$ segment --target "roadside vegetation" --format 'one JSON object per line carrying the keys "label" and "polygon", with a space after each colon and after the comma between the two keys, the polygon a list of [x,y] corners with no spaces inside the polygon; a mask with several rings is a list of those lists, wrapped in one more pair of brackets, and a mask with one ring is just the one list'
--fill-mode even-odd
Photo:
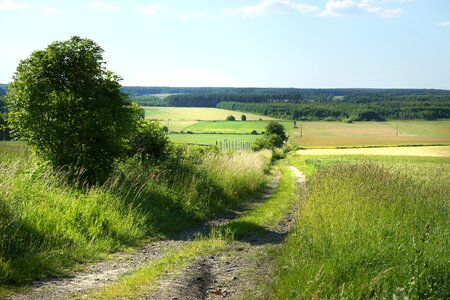
{"label": "roadside vegetation", "polygon": [[450,296],[448,285],[450,278],[448,263],[450,259],[450,237],[448,229],[450,225],[449,179],[450,160],[441,158],[417,158],[377,157],[370,161],[363,157],[293,157],[290,162],[300,166],[309,175],[307,200],[298,214],[296,225],[279,254],[277,275],[274,284],[274,298],[280,299],[343,298],[355,299],[368,298],[407,298],[414,299],[435,298],[444,299]]}
{"label": "roadside vegetation", "polygon": [[0,283],[22,283],[44,276],[55,276],[63,274],[77,263],[98,258],[107,253],[134,246],[146,239],[163,238],[243,203],[260,190],[266,181],[264,171],[270,162],[270,153],[237,152],[229,154],[193,147],[185,149],[175,147],[167,159],[162,164],[145,163],[136,157],[117,164],[110,178],[103,185],[77,187],[67,182],[66,173],[57,173],[30,160],[19,160],[11,164],[0,163]]}

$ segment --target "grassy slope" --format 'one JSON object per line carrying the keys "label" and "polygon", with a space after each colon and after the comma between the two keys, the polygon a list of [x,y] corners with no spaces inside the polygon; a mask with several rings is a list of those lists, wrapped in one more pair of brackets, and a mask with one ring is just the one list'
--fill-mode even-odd
{"label": "grassy slope", "polygon": [[256,154],[244,152],[231,155],[207,155],[198,160],[194,154],[189,154],[183,162],[167,168],[161,168],[143,165],[136,161],[130,161],[120,165],[110,181],[103,186],[86,189],[77,189],[61,182],[63,176],[47,172],[28,161],[20,161],[13,164],[0,164],[0,283],[23,283],[42,276],[66,274],[77,262],[95,259],[110,252],[136,245],[144,239],[165,237],[241,202],[259,190],[265,181],[264,171],[271,157],[268,153]]}
{"label": "grassy slope", "polygon": [[134,273],[123,277],[117,282],[94,291],[87,296],[91,299],[136,299],[146,292],[148,292],[158,279],[168,273],[185,268],[190,262],[199,257],[208,254],[214,254],[223,249],[232,241],[248,234],[253,234],[264,231],[267,227],[277,224],[286,217],[287,212],[298,203],[299,192],[292,173],[287,167],[280,163],[279,165],[282,175],[279,185],[276,191],[264,204],[236,219],[227,225],[213,229],[209,237],[204,237],[177,250],[166,253],[161,259],[149,263]]}
{"label": "grassy slope", "polygon": [[308,200],[299,214],[296,227],[285,244],[278,262],[278,278],[274,287],[274,298],[280,299],[293,298],[297,299],[324,298],[387,298],[408,296],[412,299],[434,297],[449,298],[450,273],[448,267],[450,256],[450,236],[448,230],[450,223],[449,181],[450,159],[377,157],[369,164],[366,157],[344,157],[294,157],[291,162],[298,165],[310,175]]}

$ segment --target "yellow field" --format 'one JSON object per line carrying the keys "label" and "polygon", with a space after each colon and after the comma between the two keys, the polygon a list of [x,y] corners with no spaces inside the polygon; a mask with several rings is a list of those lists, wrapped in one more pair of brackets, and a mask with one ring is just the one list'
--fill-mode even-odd
{"label": "yellow field", "polygon": [[450,157],[450,146],[424,146],[422,147],[395,147],[373,148],[360,148],[338,149],[316,149],[298,150],[296,154],[305,155],[372,155],[395,156],[420,156],[443,157]]}
{"label": "yellow field", "polygon": [[253,114],[214,108],[198,108],[176,107],[144,107],[146,114],[146,118],[158,120],[185,121],[191,121],[214,120],[225,120],[227,116],[232,115],[238,120],[240,120],[241,115],[245,114],[248,120],[274,120],[274,118]]}
{"label": "yellow field", "polygon": [[399,121],[399,134],[396,137],[397,127],[397,122],[359,122],[350,124],[338,122],[304,122],[298,124],[298,128],[291,133],[290,142],[300,146],[308,148],[321,147],[341,147],[345,146],[350,147],[384,145],[388,146],[395,145],[421,145],[444,144],[450,144],[450,121]]}

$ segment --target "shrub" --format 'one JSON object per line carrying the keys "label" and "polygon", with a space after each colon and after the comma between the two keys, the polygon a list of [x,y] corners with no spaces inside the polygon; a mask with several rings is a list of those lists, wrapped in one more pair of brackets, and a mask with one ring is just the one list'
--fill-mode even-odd
{"label": "shrub", "polygon": [[264,135],[264,136],[260,138],[255,140],[252,145],[252,150],[257,151],[261,150],[262,149],[271,149],[278,148],[282,147],[283,143],[283,141],[278,135],[272,134],[270,135]]}
{"label": "shrub", "polygon": [[[269,135],[276,135],[280,137],[282,141],[283,142],[287,140],[287,137],[285,131],[284,126],[278,122],[274,121],[271,121],[266,127],[266,134]],[[278,147],[282,146],[280,145],[281,146],[276,146]]]}
{"label": "shrub", "polygon": [[259,133],[255,130],[252,130],[251,133],[252,135],[256,135]]}
{"label": "shrub", "polygon": [[246,115],[241,115],[241,121],[246,121],[247,119]]}
{"label": "shrub", "polygon": [[227,116],[226,120],[229,121],[235,121],[236,120],[234,116],[232,115],[228,115],[230,116]]}
{"label": "shrub", "polygon": [[163,157],[165,151],[168,143],[168,138],[165,132],[165,128],[160,126],[159,122],[155,121],[151,121],[141,120],[135,133],[133,133],[130,139],[130,154],[133,155],[139,154],[142,158],[149,158],[158,159]]}

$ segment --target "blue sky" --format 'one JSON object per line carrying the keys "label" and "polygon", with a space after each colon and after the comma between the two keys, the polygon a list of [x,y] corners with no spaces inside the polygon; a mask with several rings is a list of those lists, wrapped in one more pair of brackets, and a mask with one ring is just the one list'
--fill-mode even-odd
{"label": "blue sky", "polygon": [[349,87],[390,88],[437,88],[450,89],[450,0],[444,0],[190,0],[103,0],[99,1],[39,0],[0,0],[0,83],[9,82],[17,64],[34,50],[45,48],[51,41],[68,39],[72,34],[93,39],[104,49],[108,68],[122,76],[124,85],[293,87],[314,88]]}

